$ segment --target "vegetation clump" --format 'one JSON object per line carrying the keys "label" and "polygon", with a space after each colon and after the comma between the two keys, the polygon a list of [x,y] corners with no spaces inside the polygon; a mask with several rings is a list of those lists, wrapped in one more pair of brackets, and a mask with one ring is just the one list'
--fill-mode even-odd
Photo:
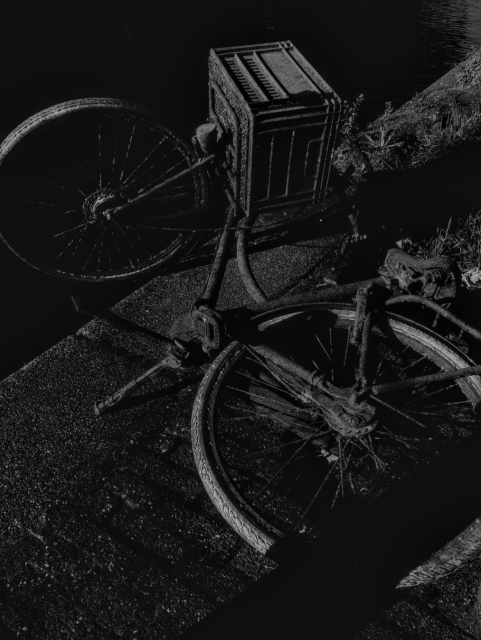
{"label": "vegetation clump", "polygon": [[464,141],[481,141],[481,50],[472,49],[462,62],[436,82],[397,110],[393,110],[391,103],[387,102],[384,113],[366,128],[360,131],[358,116],[362,100],[362,94],[346,110],[345,122],[340,132],[340,142],[333,155],[333,164],[338,173],[349,175],[352,187],[371,171],[390,170],[402,171],[422,165],[446,154],[455,146]]}

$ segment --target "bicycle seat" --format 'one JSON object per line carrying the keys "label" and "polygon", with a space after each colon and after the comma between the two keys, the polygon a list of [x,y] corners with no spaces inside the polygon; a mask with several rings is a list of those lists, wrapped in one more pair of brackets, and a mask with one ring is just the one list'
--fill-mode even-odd
{"label": "bicycle seat", "polygon": [[439,302],[454,299],[461,279],[458,265],[452,260],[444,255],[424,260],[418,259],[399,249],[390,249],[387,253],[384,264],[378,271],[389,287],[396,286],[404,292],[425,297]]}

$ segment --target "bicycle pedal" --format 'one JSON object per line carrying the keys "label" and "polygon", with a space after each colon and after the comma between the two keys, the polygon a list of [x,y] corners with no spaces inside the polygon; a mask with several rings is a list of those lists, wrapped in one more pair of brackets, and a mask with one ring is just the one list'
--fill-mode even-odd
{"label": "bicycle pedal", "polygon": [[222,325],[220,321],[220,316],[211,309],[205,308],[203,309],[195,309],[192,313],[192,323],[195,337],[201,341],[204,349],[213,350],[220,348],[221,336],[223,334]]}

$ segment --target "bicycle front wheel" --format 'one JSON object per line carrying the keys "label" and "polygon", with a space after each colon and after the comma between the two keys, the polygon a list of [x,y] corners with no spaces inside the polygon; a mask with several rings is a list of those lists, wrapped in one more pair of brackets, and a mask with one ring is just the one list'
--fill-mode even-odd
{"label": "bicycle front wheel", "polygon": [[[447,382],[439,381],[419,389],[402,389],[366,399],[376,416],[369,432],[336,430],[320,408],[297,392],[303,386],[291,374],[264,360],[252,349],[233,341],[213,362],[198,390],[192,416],[192,437],[195,460],[204,486],[222,516],[248,543],[262,553],[267,553],[275,543],[292,534],[316,535],[325,519],[338,504],[371,501],[436,457],[472,434],[479,425],[475,409],[481,398],[481,378],[474,376]],[[355,380],[356,350],[348,340],[356,309],[350,305],[318,303],[299,308],[277,310],[257,321],[262,342],[273,347],[305,367],[316,366],[326,382],[341,388],[351,388]],[[368,373],[373,383],[392,382],[400,379],[470,366],[469,359],[447,342],[416,324],[392,315],[382,315],[370,338]]]}
{"label": "bicycle front wheel", "polygon": [[191,248],[198,235],[190,231],[168,230],[179,227],[172,219],[173,214],[205,205],[208,196],[205,172],[201,167],[166,185],[164,189],[116,214],[114,209],[191,166],[195,160],[187,145],[158,121],[155,115],[141,105],[121,100],[102,98],[90,98],[62,103],[40,112],[25,121],[10,134],[0,146],[0,205],[2,209],[0,237],[16,255],[33,267],[54,276],[84,281],[118,280],[147,273],[178,258]]}

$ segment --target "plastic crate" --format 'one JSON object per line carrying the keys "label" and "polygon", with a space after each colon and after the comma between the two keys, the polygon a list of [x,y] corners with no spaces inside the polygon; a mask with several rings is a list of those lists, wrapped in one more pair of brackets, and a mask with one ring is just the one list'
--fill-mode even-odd
{"label": "plastic crate", "polygon": [[343,104],[337,95],[291,43],[287,41],[257,45],[212,49],[209,58],[209,117],[226,135],[226,157],[232,191],[246,214],[307,203],[319,203],[327,191],[332,152],[343,110]]}

